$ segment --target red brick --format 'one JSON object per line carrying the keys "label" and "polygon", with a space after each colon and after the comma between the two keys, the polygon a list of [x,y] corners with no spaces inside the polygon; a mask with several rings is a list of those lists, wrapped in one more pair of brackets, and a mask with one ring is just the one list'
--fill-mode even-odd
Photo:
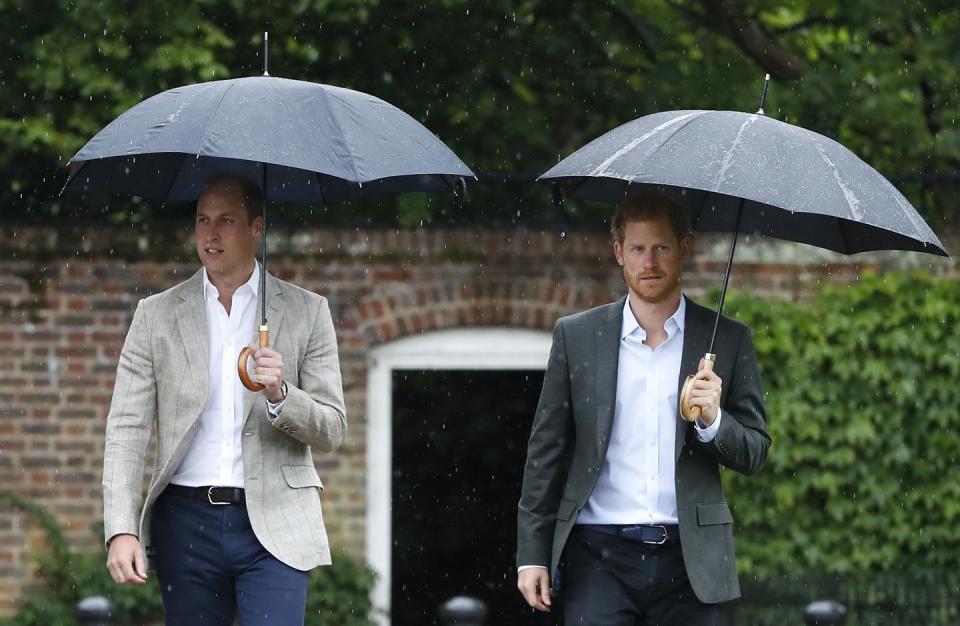
{"label": "red brick", "polygon": [[[334,455],[316,455],[324,480],[334,487],[324,494],[332,542],[362,556],[364,542],[366,357],[368,347],[411,333],[453,326],[507,325],[551,330],[555,317],[610,301],[624,292],[622,277],[610,254],[608,236],[602,232],[572,233],[562,242],[556,232],[475,230],[433,230],[307,231],[300,258],[277,257],[272,271],[329,297],[341,351],[341,363],[351,428],[346,444]],[[188,278],[196,271],[195,262],[120,261],[91,254],[49,249],[53,229],[18,229],[17,248],[58,253],[70,263],[46,263],[42,296],[28,293],[21,279],[0,278],[0,298],[12,304],[28,303],[40,309],[0,320],[0,340],[14,369],[4,369],[0,388],[0,484],[34,498],[69,528],[70,542],[83,549],[102,550],[100,539],[89,534],[89,524],[100,516],[103,436],[119,351],[137,301]],[[785,298],[802,298],[820,283],[849,281],[871,263],[846,263],[841,256],[836,264],[802,266],[738,264],[733,284]],[[0,580],[0,607],[10,607],[29,575],[20,559],[29,539],[22,513],[0,506],[0,555]],[[75,248],[85,237],[96,251],[137,242],[134,230],[71,226],[59,238]],[[690,286],[695,296],[720,283],[725,263],[725,245],[691,263]],[[373,264],[365,258],[332,262],[318,251],[336,250],[339,242],[345,248],[363,243],[366,253],[381,260]],[[0,260],[0,277],[37,273],[30,261]],[[0,246],[10,242],[9,232],[0,226]],[[452,251],[467,251],[462,260],[448,261]],[[51,373],[46,364],[55,356],[61,360]],[[189,251],[189,232],[180,238]],[[960,274],[952,264],[943,273]]]}

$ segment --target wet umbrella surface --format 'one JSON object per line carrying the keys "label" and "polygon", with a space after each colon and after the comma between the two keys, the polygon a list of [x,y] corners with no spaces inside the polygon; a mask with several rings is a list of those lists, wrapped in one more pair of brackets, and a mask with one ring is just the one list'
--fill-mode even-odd
{"label": "wet umbrella surface", "polygon": [[645,116],[616,128],[578,150],[542,175],[538,180],[559,183],[566,192],[576,197],[618,203],[630,190],[648,186],[662,188],[690,208],[695,230],[752,233],[809,244],[847,254],[880,249],[914,250],[947,256],[942,243],[901,193],[879,173],[840,144],[814,132],[758,114],[727,111],[671,111]]}
{"label": "wet umbrella surface", "polygon": [[[539,180],[558,184],[560,189],[575,196],[609,202],[619,202],[635,190],[652,187],[676,198],[689,210],[694,230],[734,232],[712,335],[705,352],[704,367],[712,370],[716,334],[728,285],[738,234],[744,232],[801,242],[847,254],[880,249],[910,250],[948,256],[941,242],[908,201],[890,182],[842,145],[819,134],[765,116],[762,98],[757,114],[726,111],[672,111],[648,115],[618,127],[581,148],[542,175]],[[688,404],[693,377],[689,375],[680,393],[680,414],[689,422],[699,417],[699,408]]]}
{"label": "wet umbrella surface", "polygon": [[[159,201],[192,201],[198,198],[206,180],[221,173],[238,173],[260,184],[266,199],[317,204],[388,192],[462,190],[473,173],[447,146],[405,112],[369,94],[342,88],[263,75],[191,85],[164,91],[131,108],[98,133],[70,160],[70,174],[63,190],[69,192],[105,191],[135,195]],[[238,362],[238,373],[246,387],[256,392],[263,387],[252,379],[247,368],[250,349],[245,347]],[[266,294],[266,206],[261,255],[260,293]],[[260,347],[269,345],[265,296],[261,300]]]}

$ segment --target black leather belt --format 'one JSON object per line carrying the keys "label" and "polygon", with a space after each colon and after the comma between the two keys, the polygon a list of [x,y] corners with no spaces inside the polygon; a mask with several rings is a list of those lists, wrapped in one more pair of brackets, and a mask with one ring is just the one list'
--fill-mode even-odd
{"label": "black leather belt", "polygon": [[678,543],[680,538],[678,525],[612,525],[590,524],[577,524],[576,528],[622,537],[628,540],[651,545],[660,545],[670,543]]}
{"label": "black leather belt", "polygon": [[192,487],[171,484],[165,489],[165,493],[169,493],[175,495],[207,502],[212,505],[236,505],[245,503],[245,493],[243,488],[210,486]]}

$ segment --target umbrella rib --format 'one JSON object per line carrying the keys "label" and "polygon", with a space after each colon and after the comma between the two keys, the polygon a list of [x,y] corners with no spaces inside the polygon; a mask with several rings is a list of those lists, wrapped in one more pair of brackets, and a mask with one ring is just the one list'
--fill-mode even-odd
{"label": "umbrella rib", "polygon": [[61,190],[59,194],[61,197],[67,190],[67,188],[74,179],[76,179],[86,166],[89,161],[82,161],[77,168],[76,171],[69,175]]}
{"label": "umbrella rib", "polygon": [[698,209],[693,221],[691,225],[691,231],[695,230],[698,223],[702,214],[703,209],[711,192],[704,190],[703,194],[703,198]]}
{"label": "umbrella rib", "polygon": [[669,133],[653,150],[645,159],[645,161],[654,158],[657,153],[663,148],[683,130],[689,125],[697,121],[709,113],[706,111],[701,111],[681,121],[683,122],[672,129]]}
{"label": "umbrella rib", "polygon": [[163,203],[167,201],[172,191],[180,171],[183,166],[183,163],[188,155],[185,153],[180,153],[180,163],[176,168],[172,168],[173,174],[170,179],[170,181],[166,191],[162,197]]}
{"label": "umbrella rib", "polygon": [[852,248],[848,239],[847,228],[847,221],[838,217],[836,219],[839,227],[840,237],[843,247],[843,253],[848,255],[854,253],[851,252]]}
{"label": "umbrella rib", "polygon": [[[342,142],[348,153],[350,152],[346,135],[343,128],[339,122],[332,106],[330,97],[326,89],[321,88],[320,91],[327,105],[327,108],[334,122],[333,127],[337,130]],[[362,185],[362,181],[356,166],[356,159],[352,158],[349,161],[354,174],[355,180],[350,182],[354,182]]]}
{"label": "umbrella rib", "polygon": [[201,137],[201,141],[206,138],[207,132],[224,100],[229,91],[232,90],[236,83],[234,81],[230,81],[230,83],[221,95],[208,120],[204,127]]}

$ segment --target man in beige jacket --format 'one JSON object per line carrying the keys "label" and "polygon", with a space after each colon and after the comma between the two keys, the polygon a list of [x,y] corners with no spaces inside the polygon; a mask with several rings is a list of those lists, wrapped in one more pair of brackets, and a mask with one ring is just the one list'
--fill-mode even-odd
{"label": "man in beige jacket", "polygon": [[[308,570],[331,562],[320,502],[321,483],[313,464],[312,451],[334,451],[344,439],[346,422],[335,334],[327,299],[267,275],[265,294],[259,293],[260,266],[254,258],[262,230],[262,191],[247,179],[225,174],[207,182],[196,206],[196,248],[203,268],[185,282],[139,302],[121,354],[106,430],[103,479],[105,535],[109,550],[107,568],[119,584],[143,584],[147,578],[146,555],[155,568],[163,595],[167,624],[235,624],[303,624]],[[253,394],[240,384],[235,368],[238,352],[255,339],[260,299],[266,295],[272,346],[254,350],[255,378],[265,388]],[[148,445],[152,429],[156,430],[157,463],[144,501],[142,486]]]}

